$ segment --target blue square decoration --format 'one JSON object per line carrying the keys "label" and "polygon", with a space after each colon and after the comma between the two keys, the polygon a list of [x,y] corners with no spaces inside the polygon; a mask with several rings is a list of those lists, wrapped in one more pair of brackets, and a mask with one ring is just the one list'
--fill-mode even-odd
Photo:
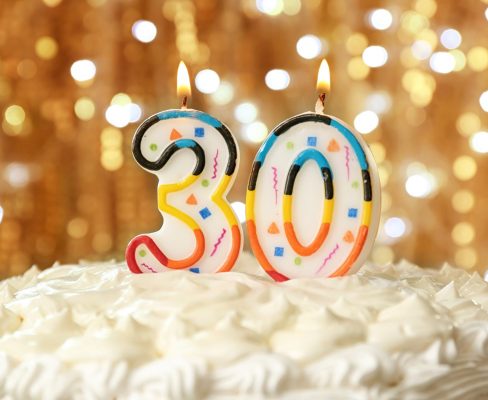
{"label": "blue square decoration", "polygon": [[284,255],[284,248],[282,247],[275,247],[274,252],[274,256],[281,257]]}
{"label": "blue square decoration", "polygon": [[355,218],[356,218],[358,213],[358,209],[356,208],[349,208],[348,211],[348,217]]}
{"label": "blue square decoration", "polygon": [[205,132],[203,127],[196,127],[194,131],[194,133],[195,137],[204,137]]}
{"label": "blue square decoration", "polygon": [[196,267],[192,267],[194,268],[189,268],[189,271],[195,273],[200,273],[200,268]]}
{"label": "blue square decoration", "polygon": [[316,147],[317,143],[317,137],[313,136],[311,136],[307,138],[307,144],[308,146],[312,146]]}
{"label": "blue square decoration", "polygon": [[203,209],[199,211],[199,213],[203,219],[205,219],[212,215],[211,214],[210,210],[206,207],[204,208]]}

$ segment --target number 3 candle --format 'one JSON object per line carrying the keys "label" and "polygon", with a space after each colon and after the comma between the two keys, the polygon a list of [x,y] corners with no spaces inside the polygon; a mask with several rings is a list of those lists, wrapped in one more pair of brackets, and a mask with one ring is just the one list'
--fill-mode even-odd
{"label": "number 3 candle", "polygon": [[323,59],[319,72],[317,87],[321,91],[315,113],[309,112],[292,117],[278,125],[270,134],[262,145],[255,159],[249,182],[246,201],[246,217],[251,246],[260,263],[267,273],[276,280],[281,281],[296,277],[330,277],[343,275],[355,271],[366,259],[375,239],[379,220],[380,207],[380,192],[378,175],[372,155],[362,137],[337,118],[323,114],[324,103],[330,87],[330,75],[327,63]]}
{"label": "number 3 candle", "polygon": [[225,197],[233,183],[238,166],[239,158],[238,148],[234,138],[226,126],[208,114],[186,108],[187,99],[190,94],[190,83],[186,67],[181,62],[178,71],[178,94],[183,97],[183,105],[181,109],[162,111],[146,119],[136,131],[133,142],[133,154],[139,165],[158,177],[158,207],[164,219],[162,228],[156,232],[137,236],[130,242],[126,251],[126,260],[131,271],[135,273],[148,272],[158,272],[171,269],[189,269],[194,272],[213,272],[230,270],[238,258],[242,248],[240,224]]}

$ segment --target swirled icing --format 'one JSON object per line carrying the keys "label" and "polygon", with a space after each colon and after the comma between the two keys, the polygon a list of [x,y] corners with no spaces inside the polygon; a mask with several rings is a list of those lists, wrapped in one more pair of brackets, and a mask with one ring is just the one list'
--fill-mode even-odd
{"label": "swirled icing", "polygon": [[202,275],[184,271],[173,271],[162,274],[130,274],[125,264],[109,263],[56,266],[43,271],[32,268],[23,275],[0,282],[0,398],[10,399],[228,399],[239,394],[241,399],[393,399],[488,399],[488,285],[480,276],[447,266],[439,270],[421,269],[405,262],[382,267],[366,265],[355,275],[331,279],[298,279],[281,283],[273,282],[256,272],[254,259],[245,254],[236,272]]}

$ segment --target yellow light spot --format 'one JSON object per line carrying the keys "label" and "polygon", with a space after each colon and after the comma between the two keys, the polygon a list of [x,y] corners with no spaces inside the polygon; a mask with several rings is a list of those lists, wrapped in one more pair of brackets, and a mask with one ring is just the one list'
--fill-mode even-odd
{"label": "yellow light spot", "polygon": [[52,38],[48,36],[43,36],[38,39],[35,44],[35,51],[38,57],[42,59],[48,60],[54,58],[58,51],[58,46],[56,41]]}
{"label": "yellow light spot", "polygon": [[98,253],[104,253],[110,250],[113,244],[113,239],[108,233],[100,232],[94,235],[92,242],[92,246],[94,250]]}
{"label": "yellow light spot", "polygon": [[472,157],[464,155],[466,156],[461,156],[456,159],[453,164],[453,172],[457,179],[465,181],[472,179],[475,175],[477,171],[477,165],[475,160]]}
{"label": "yellow light spot", "polygon": [[466,245],[470,243],[474,240],[475,236],[475,232],[474,227],[469,223],[465,222],[461,222],[456,224],[452,230],[451,235],[453,241],[458,245]]}
{"label": "yellow light spot", "polygon": [[102,130],[101,135],[101,141],[102,147],[106,149],[113,148],[120,148],[122,144],[123,139],[123,135],[120,130],[112,127],[107,127]]}
{"label": "yellow light spot", "polygon": [[109,171],[114,171],[119,169],[123,164],[123,156],[120,150],[116,149],[109,149],[103,151],[101,155],[101,163],[104,168]]}
{"label": "yellow light spot", "polygon": [[11,125],[14,126],[18,126],[23,124],[25,120],[26,115],[24,110],[21,106],[17,105],[11,105],[6,109],[4,114],[6,122]]}
{"label": "yellow light spot", "polygon": [[477,71],[482,71],[488,68],[488,49],[481,46],[477,46],[470,49],[467,54],[468,61],[468,65],[472,70]]}
{"label": "yellow light spot", "polygon": [[376,246],[373,250],[371,256],[373,261],[378,264],[387,264],[393,262],[395,256],[393,251],[390,247],[386,246]]}
{"label": "yellow light spot", "polygon": [[475,198],[472,192],[467,190],[458,190],[453,196],[451,200],[452,206],[454,210],[460,213],[466,213],[472,210],[474,206],[475,202]]}
{"label": "yellow light spot", "polygon": [[431,101],[432,99],[432,92],[426,88],[424,86],[424,88],[414,91],[413,90],[410,94],[410,99],[414,105],[420,107],[424,107],[428,105]]}
{"label": "yellow light spot", "polygon": [[60,4],[62,0],[43,0],[44,4],[49,7],[55,7]]}
{"label": "yellow light spot", "polygon": [[437,9],[437,5],[435,0],[416,0],[414,5],[414,9],[418,12],[426,16],[426,17],[431,18],[435,14]]}
{"label": "yellow light spot", "polygon": [[74,218],[70,220],[67,226],[67,234],[73,238],[78,239],[82,238],[87,234],[89,226],[87,221],[85,219],[81,218],[77,217],[79,218]]}
{"label": "yellow light spot", "polygon": [[466,58],[464,54],[461,50],[457,49],[449,51],[449,52],[454,58],[455,62],[454,71],[460,71],[464,69],[466,65]]}
{"label": "yellow light spot", "polygon": [[466,269],[470,269],[474,268],[476,264],[478,259],[476,251],[472,248],[470,247],[466,247],[468,248],[463,248],[456,251],[455,256],[455,261],[456,265]]}
{"label": "yellow light spot", "polygon": [[360,33],[355,33],[351,35],[350,35],[346,41],[346,50],[352,55],[361,55],[363,51],[368,45],[368,40],[366,36],[364,34]]}
{"label": "yellow light spot", "polygon": [[431,48],[433,49],[437,46],[438,42],[438,37],[436,33],[436,32],[431,29],[423,29],[416,37],[417,40],[422,40],[430,44]]}
{"label": "yellow light spot", "polygon": [[74,109],[75,113],[79,119],[86,121],[86,120],[90,120],[94,116],[95,112],[95,105],[93,101],[89,98],[87,97],[81,97],[75,102]]}
{"label": "yellow light spot", "polygon": [[478,115],[472,112],[465,112],[459,116],[456,122],[456,126],[459,133],[463,136],[467,137],[481,129],[481,121]]}
{"label": "yellow light spot", "polygon": [[378,164],[382,163],[385,159],[386,155],[386,150],[382,143],[376,142],[370,144],[370,148],[375,160]]}
{"label": "yellow light spot", "polygon": [[363,63],[362,57],[354,57],[348,62],[347,66],[347,70],[348,74],[352,79],[357,80],[362,80],[366,78],[368,76],[370,69],[367,65]]}
{"label": "yellow light spot", "polygon": [[118,93],[112,97],[111,104],[112,105],[118,105],[122,106],[126,105],[131,104],[132,100],[130,96],[124,93]]}
{"label": "yellow light spot", "polygon": [[408,11],[403,14],[401,20],[401,26],[403,29],[411,34],[415,34],[420,31],[429,27],[429,21],[426,16],[416,12],[412,11]]}

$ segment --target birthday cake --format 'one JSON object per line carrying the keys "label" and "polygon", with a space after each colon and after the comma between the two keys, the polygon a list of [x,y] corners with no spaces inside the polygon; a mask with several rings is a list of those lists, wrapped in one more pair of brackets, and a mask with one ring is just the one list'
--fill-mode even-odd
{"label": "birthday cake", "polygon": [[447,266],[439,270],[425,270],[405,262],[382,267],[363,265],[358,274],[330,279],[299,279],[277,283],[262,274],[251,256],[244,253],[234,273],[200,274],[179,270],[158,274],[131,274],[125,264],[107,263],[55,266],[42,272],[33,267],[21,276],[0,282],[0,399],[219,399],[350,399],[488,399],[488,284],[478,275]]}

